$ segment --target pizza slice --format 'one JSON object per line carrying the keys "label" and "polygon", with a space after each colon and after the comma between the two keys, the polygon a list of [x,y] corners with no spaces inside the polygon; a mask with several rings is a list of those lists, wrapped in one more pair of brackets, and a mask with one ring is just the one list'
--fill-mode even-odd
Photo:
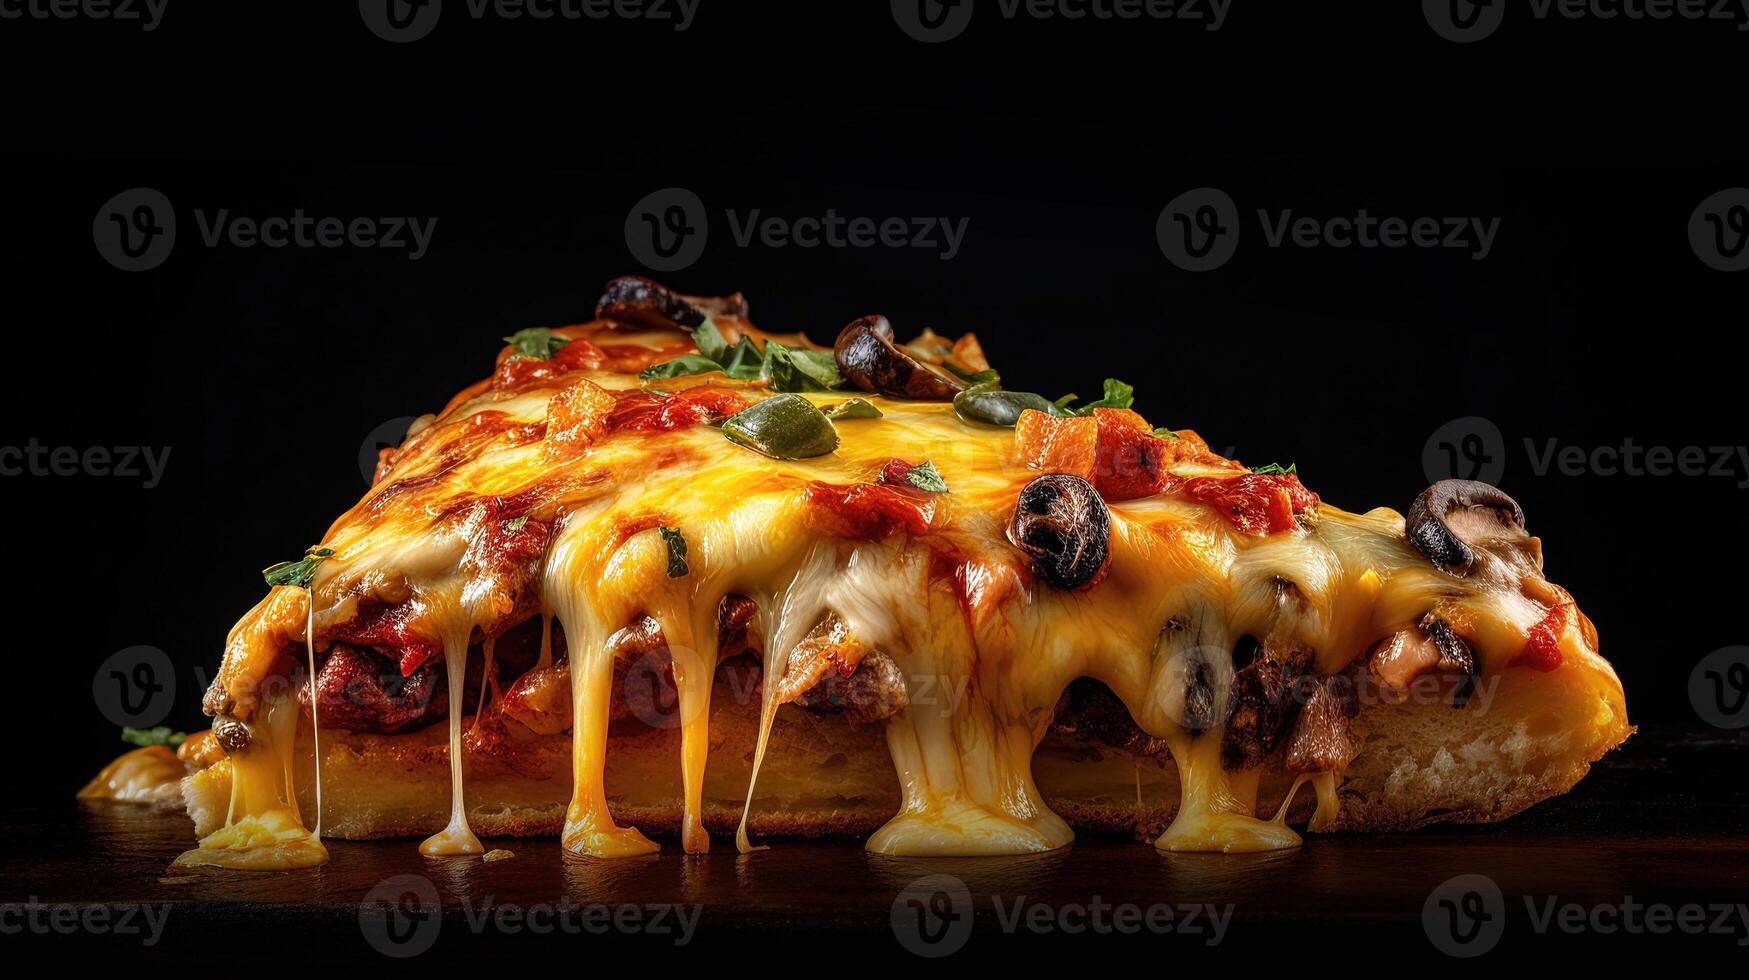
{"label": "pizza slice", "polygon": [[1132,409],[1133,389],[1114,380],[1089,402],[1006,389],[972,334],[899,342],[882,316],[855,319],[829,348],[754,328],[742,297],[686,297],[643,278],[610,281],[592,322],[508,337],[492,373],[413,425],[402,446],[384,451],[373,488],[301,558],[267,570],[271,592],[234,627],[204,705],[214,726],[181,745],[180,768],[142,759],[177,775],[200,841],[182,863],[281,869],[325,861],[324,839],[422,835],[424,854],[480,854],[479,836],[559,834],[569,852],[607,857],[651,852],[665,833],[691,853],[732,832],[740,849],[782,835],[865,834],[870,850],[903,855],[1013,854],[1062,847],[1078,830],[1146,835],[1162,850],[1253,851],[1298,846],[1298,831],[1387,830],[1500,819],[1570,787],[1629,731],[1622,688],[1573,598],[1544,575],[1542,550],[1513,499],[1488,484],[1446,480],[1424,490],[1406,511],[1346,512],[1319,499],[1289,466],[1248,467],[1214,453],[1195,431],[1158,427]]}

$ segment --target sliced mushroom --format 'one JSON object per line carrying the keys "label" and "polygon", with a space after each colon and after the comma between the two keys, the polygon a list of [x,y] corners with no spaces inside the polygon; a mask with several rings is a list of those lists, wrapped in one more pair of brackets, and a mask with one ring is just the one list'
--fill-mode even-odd
{"label": "sliced mushroom", "polygon": [[706,317],[746,317],[749,306],[739,293],[726,297],[702,297],[679,294],[660,284],[641,276],[624,276],[608,281],[596,309],[596,317],[619,320],[652,328],[674,328],[691,329],[700,325]]}
{"label": "sliced mushroom", "polygon": [[1068,474],[1045,474],[1031,481],[1020,493],[1008,534],[1011,541],[1033,559],[1033,573],[1055,588],[1069,590],[1086,588],[1096,583],[1106,570],[1109,558],[1110,516],[1106,504],[1090,482]]}
{"label": "sliced mushroom", "polygon": [[1424,490],[1412,504],[1406,517],[1406,535],[1410,543],[1427,558],[1456,574],[1469,574],[1476,561],[1475,548],[1485,541],[1520,540],[1528,537],[1523,510],[1510,496],[1489,484],[1465,480],[1443,480]]}
{"label": "sliced mushroom", "polygon": [[884,316],[872,315],[854,320],[842,330],[835,342],[835,358],[841,374],[864,391],[900,398],[949,402],[966,387],[963,383],[929,367],[894,344],[892,327]]}

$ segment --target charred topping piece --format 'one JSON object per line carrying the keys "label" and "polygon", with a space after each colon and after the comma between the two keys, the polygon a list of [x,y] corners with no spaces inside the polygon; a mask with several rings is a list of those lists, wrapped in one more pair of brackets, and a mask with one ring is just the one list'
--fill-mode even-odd
{"label": "charred topping piece", "polygon": [[828,670],[816,684],[796,697],[794,704],[819,713],[843,713],[854,722],[868,724],[884,720],[909,706],[908,693],[903,672],[889,656],[879,650],[872,650],[862,656],[847,676],[838,670]]}
{"label": "charred topping piece", "polygon": [[1292,692],[1292,679],[1287,665],[1266,659],[1259,659],[1234,674],[1229,704],[1231,711],[1223,736],[1221,755],[1223,767],[1231,771],[1248,769],[1257,765],[1278,748],[1288,733],[1298,707]]}
{"label": "charred topping piece", "polygon": [[1285,764],[1288,771],[1296,773],[1334,772],[1344,770],[1358,749],[1349,722],[1358,713],[1358,700],[1352,678],[1346,675],[1311,680],[1305,687],[1307,693],[1288,742]]}
{"label": "charred topping piece", "polygon": [[1430,614],[1422,624],[1441,654],[1437,666],[1441,670],[1459,675],[1459,681],[1453,693],[1452,707],[1458,708],[1465,706],[1473,693],[1478,670],[1477,661],[1469,645],[1454,633],[1444,621]]}
{"label": "charred topping piece", "polygon": [[624,276],[608,281],[596,309],[597,318],[613,319],[653,328],[695,328],[702,324],[707,316],[747,316],[749,307],[739,293],[726,297],[702,297],[682,295],[652,280],[639,276]]}
{"label": "charred topping piece", "polygon": [[1527,536],[1523,509],[1509,496],[1489,484],[1466,480],[1444,480],[1430,486],[1417,497],[1407,513],[1405,531],[1408,541],[1423,555],[1455,574],[1469,574],[1476,561],[1475,546],[1488,539],[1521,539]]}
{"label": "charred topping piece", "polygon": [[1033,573],[1055,588],[1069,590],[1089,587],[1101,578],[1109,561],[1110,514],[1094,485],[1081,478],[1065,474],[1045,474],[1031,481],[1020,493],[1008,532],[1009,540],[1033,558]]}
{"label": "charred topping piece", "polygon": [[884,316],[872,315],[859,318],[845,327],[836,339],[834,353],[840,373],[862,390],[898,398],[937,401],[950,401],[968,386],[958,380],[933,370],[894,344],[892,327]]}

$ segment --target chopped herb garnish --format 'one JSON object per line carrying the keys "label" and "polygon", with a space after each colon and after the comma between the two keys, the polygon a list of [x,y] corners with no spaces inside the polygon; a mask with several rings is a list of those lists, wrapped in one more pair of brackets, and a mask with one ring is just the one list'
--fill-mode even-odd
{"label": "chopped herb garnish", "polygon": [[1261,475],[1297,475],[1297,464],[1291,462],[1286,468],[1276,463],[1272,463],[1253,469],[1253,473]]}
{"label": "chopped herb garnish", "polygon": [[140,747],[161,746],[179,747],[187,738],[186,733],[173,730],[167,726],[160,725],[150,729],[143,729],[131,727],[123,727],[121,734],[121,740]]}
{"label": "chopped herb garnish", "polygon": [[702,355],[694,354],[686,354],[674,359],[653,365],[642,370],[639,375],[641,380],[652,380],[722,371],[723,366]]}
{"label": "chopped herb garnish", "polygon": [[986,384],[993,385],[999,385],[1000,379],[999,373],[992,369],[987,369],[979,371],[971,371],[963,369],[957,364],[950,360],[943,360],[941,365],[968,384],[974,386]]}
{"label": "chopped herb garnish", "polygon": [[948,493],[948,487],[944,479],[931,461],[926,460],[910,468],[906,475],[906,479],[913,486],[928,493]]}
{"label": "chopped herb garnish", "polygon": [[732,347],[708,317],[691,335],[699,351],[653,365],[640,372],[640,379],[647,380],[719,372],[738,380],[766,379],[775,392],[832,391],[843,384],[832,352],[790,346],[767,340],[762,349],[744,335]]}
{"label": "chopped herb garnish", "polygon": [[816,351],[798,347],[789,347],[769,339],[765,345],[763,362],[758,376],[771,381],[773,390],[784,392],[817,391],[830,391],[843,383],[832,351]]}
{"label": "chopped herb garnish", "polygon": [[883,417],[883,413],[867,399],[853,398],[846,401],[824,407],[822,411],[829,419],[840,420],[865,419],[877,419]]}
{"label": "chopped herb garnish", "polygon": [[317,567],[321,562],[335,553],[331,548],[315,548],[306,552],[306,557],[299,561],[278,563],[263,570],[263,578],[269,586],[287,585],[307,589],[313,578]]}
{"label": "chopped herb garnish", "polygon": [[514,357],[534,359],[549,359],[560,349],[570,343],[570,339],[555,335],[548,327],[524,328],[503,340],[515,348]]}
{"label": "chopped herb garnish", "polygon": [[1153,436],[1170,441],[1180,441],[1180,436],[1172,429],[1165,427],[1158,427],[1153,430]]}
{"label": "chopped herb garnish", "polygon": [[1078,407],[1071,407],[1077,396],[1072,394],[1059,399],[1055,403],[1058,407],[1068,413],[1081,416],[1090,415],[1097,408],[1127,409],[1132,406],[1134,399],[1134,387],[1117,379],[1108,378],[1104,381],[1102,398]]}
{"label": "chopped herb garnish", "polygon": [[526,514],[502,521],[502,527],[508,532],[513,533],[520,532],[527,523],[529,518]]}
{"label": "chopped herb garnish", "polygon": [[659,526],[658,530],[667,547],[667,573],[670,578],[678,578],[686,576],[689,572],[687,560],[688,546],[682,531],[664,526]]}

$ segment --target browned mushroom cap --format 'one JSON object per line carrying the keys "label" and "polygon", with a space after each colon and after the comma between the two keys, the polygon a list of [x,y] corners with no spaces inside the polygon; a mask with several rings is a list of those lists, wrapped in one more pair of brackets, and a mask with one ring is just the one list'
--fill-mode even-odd
{"label": "browned mushroom cap", "polygon": [[1476,558],[1474,546],[1488,539],[1521,539],[1527,536],[1523,510],[1513,499],[1495,487],[1478,481],[1444,480],[1430,486],[1417,497],[1406,516],[1406,535],[1410,543],[1427,558],[1457,574],[1466,574],[1473,568]]}
{"label": "browned mushroom cap", "polygon": [[1064,474],[1046,474],[1031,481],[1020,493],[1008,533],[1011,541],[1033,558],[1033,572],[1055,588],[1069,590],[1091,587],[1104,574],[1109,558],[1110,514],[1094,485],[1081,478]]}
{"label": "browned mushroom cap", "polygon": [[745,317],[748,313],[748,305],[739,293],[726,297],[702,297],[682,295],[652,280],[639,276],[624,276],[608,281],[595,313],[598,318],[610,318],[654,328],[695,328],[707,317]]}
{"label": "browned mushroom cap", "polygon": [[949,401],[967,386],[958,381],[935,371],[898,348],[893,341],[893,331],[885,316],[871,315],[854,320],[842,330],[835,343],[835,358],[841,374],[864,391],[900,398],[937,401]]}

